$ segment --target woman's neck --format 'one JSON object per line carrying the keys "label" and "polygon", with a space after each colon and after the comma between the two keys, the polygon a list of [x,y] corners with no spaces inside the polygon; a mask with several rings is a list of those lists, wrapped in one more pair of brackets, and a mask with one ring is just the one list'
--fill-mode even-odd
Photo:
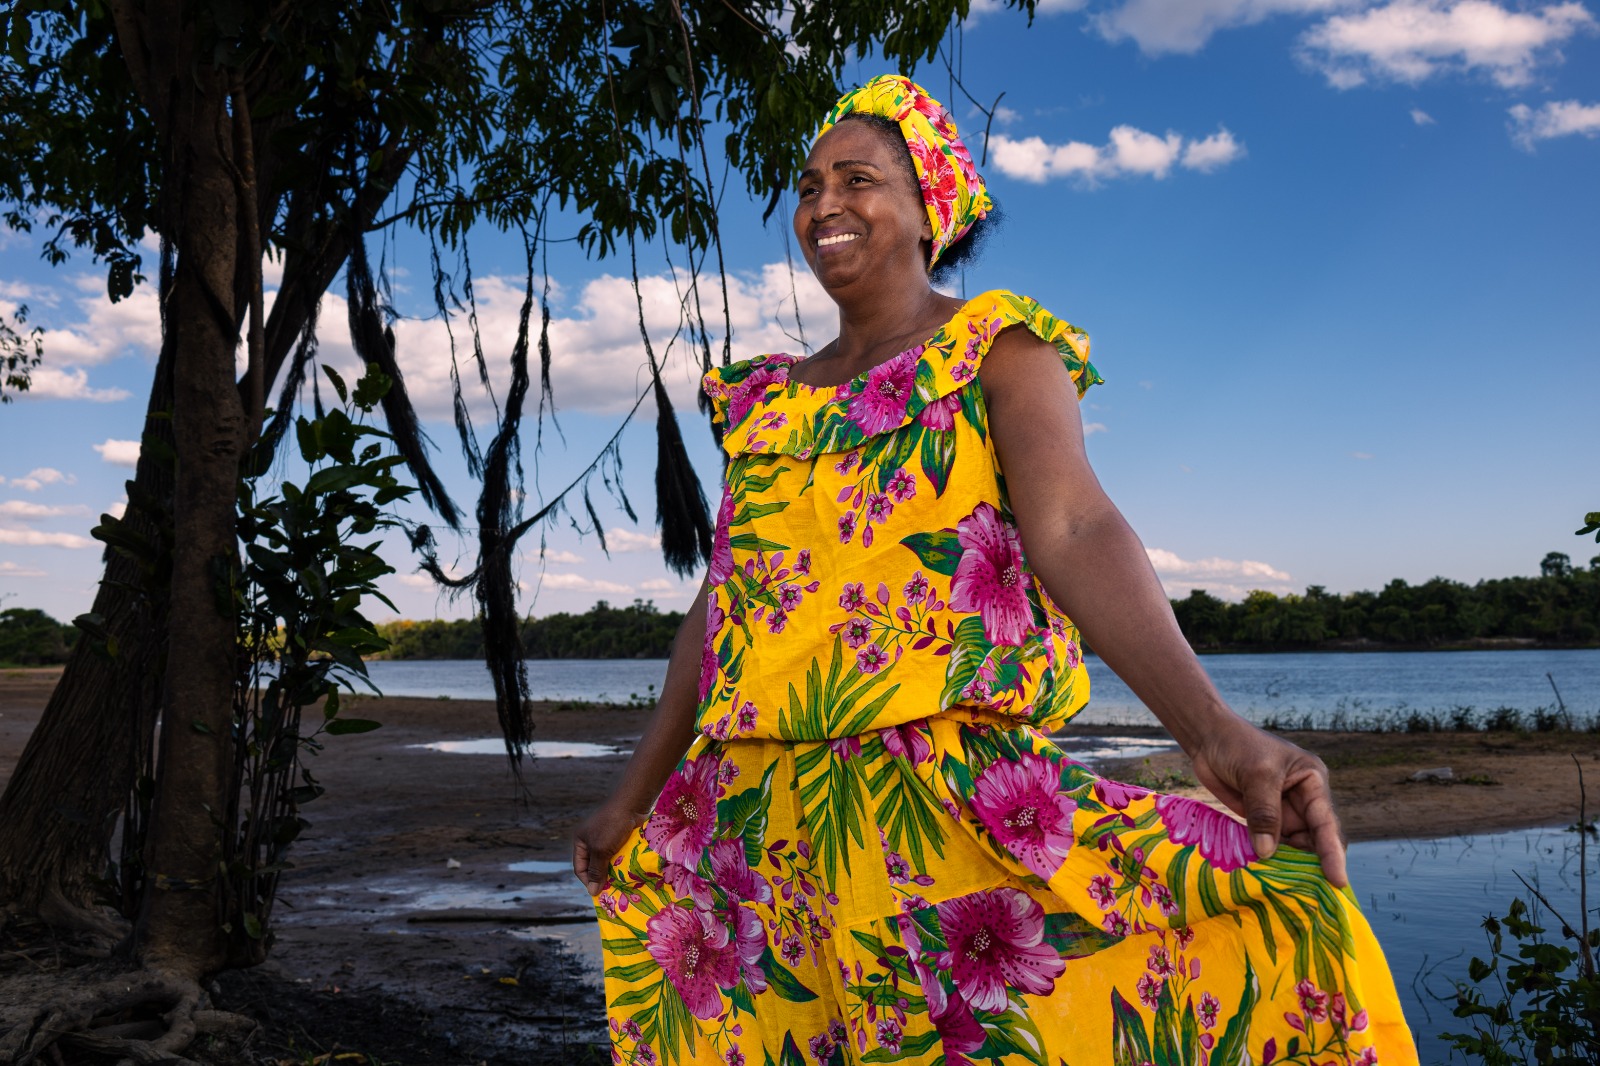
{"label": "woman's neck", "polygon": [[813,386],[825,386],[851,380],[904,350],[924,341],[948,320],[961,302],[932,290],[924,280],[920,291],[909,286],[898,298],[876,295],[860,300],[835,297],[839,307],[839,326],[837,339],[828,343],[791,373],[791,378]]}

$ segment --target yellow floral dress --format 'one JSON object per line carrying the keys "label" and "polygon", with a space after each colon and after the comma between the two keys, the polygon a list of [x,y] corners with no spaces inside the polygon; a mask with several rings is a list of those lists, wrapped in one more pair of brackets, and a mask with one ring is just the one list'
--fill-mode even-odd
{"label": "yellow floral dress", "polygon": [[1056,345],[1081,393],[1097,381],[1084,335],[1027,298],[997,290],[968,301],[931,340],[834,389],[789,381],[790,355],[763,355],[706,375],[729,460],[710,573],[697,737],[643,827],[621,847],[598,903],[614,1061],[781,1066],[856,1063],[1040,1066],[1416,1063],[1416,1054],[1380,950],[1350,893],[1330,887],[1313,856],[1289,847],[1257,862],[1243,825],[1201,803],[1103,779],[1065,756],[1046,736],[1080,709],[1090,695],[1076,630],[1030,571],[989,434],[978,368],[998,332],[1019,325]]}

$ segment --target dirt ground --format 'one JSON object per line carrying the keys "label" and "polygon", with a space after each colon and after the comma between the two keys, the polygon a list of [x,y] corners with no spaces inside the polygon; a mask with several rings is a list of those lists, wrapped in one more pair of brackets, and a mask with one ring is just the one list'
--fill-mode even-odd
{"label": "dirt ground", "polygon": [[[497,737],[494,707],[486,702],[388,698],[361,700],[345,713],[384,723],[373,733],[329,738],[313,769],[328,794],[303,810],[312,827],[302,837],[282,889],[272,959],[251,972],[223,974],[212,994],[221,1005],[253,1014],[265,1026],[243,1062],[302,1063],[328,1052],[360,1052],[382,1063],[520,1063],[606,1061],[594,926],[586,896],[567,871],[570,830],[612,787],[625,765],[625,754],[533,760],[518,783],[501,755],[439,752],[420,745]],[[1348,734],[1314,732],[1286,734],[1326,759],[1350,840],[1442,836],[1577,820],[1575,754],[1600,784],[1600,734]],[[0,671],[0,789],[4,785],[55,681],[56,671]],[[628,746],[641,728],[647,712],[616,707],[542,712],[536,740]],[[1098,764],[1106,775],[1200,795],[1182,753],[1169,751]],[[1146,737],[1159,746],[1160,731],[1079,726],[1067,731],[1070,742],[1091,745],[1095,736]],[[1412,774],[1449,766],[1455,784],[1412,782]]]}

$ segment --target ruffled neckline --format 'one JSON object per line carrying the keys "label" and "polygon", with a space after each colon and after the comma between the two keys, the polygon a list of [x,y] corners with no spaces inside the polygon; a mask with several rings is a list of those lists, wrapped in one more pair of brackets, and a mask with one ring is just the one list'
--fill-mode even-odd
{"label": "ruffled neckline", "polygon": [[871,439],[905,427],[936,402],[942,406],[930,414],[933,425],[947,426],[956,406],[977,404],[965,387],[976,379],[981,361],[994,337],[1007,326],[1023,324],[1056,346],[1075,373],[1088,369],[1088,380],[1080,379],[1080,391],[1097,378],[1087,363],[1087,338],[1070,325],[1055,318],[1034,301],[1005,290],[993,290],[968,300],[925,342],[902,351],[857,376],[836,385],[813,386],[790,378],[790,369],[802,359],[789,353],[769,353],[707,373],[703,386],[715,405],[714,419],[726,425],[722,446],[731,457],[743,454],[789,454],[805,460],[816,454],[846,451]]}

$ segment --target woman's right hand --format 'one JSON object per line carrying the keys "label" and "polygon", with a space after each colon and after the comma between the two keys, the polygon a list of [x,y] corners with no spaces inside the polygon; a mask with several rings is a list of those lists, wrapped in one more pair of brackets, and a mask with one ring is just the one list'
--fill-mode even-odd
{"label": "woman's right hand", "polygon": [[629,835],[648,820],[648,815],[642,817],[609,800],[583,820],[574,831],[573,866],[575,875],[584,885],[591,896],[597,896],[605,886],[611,861]]}

